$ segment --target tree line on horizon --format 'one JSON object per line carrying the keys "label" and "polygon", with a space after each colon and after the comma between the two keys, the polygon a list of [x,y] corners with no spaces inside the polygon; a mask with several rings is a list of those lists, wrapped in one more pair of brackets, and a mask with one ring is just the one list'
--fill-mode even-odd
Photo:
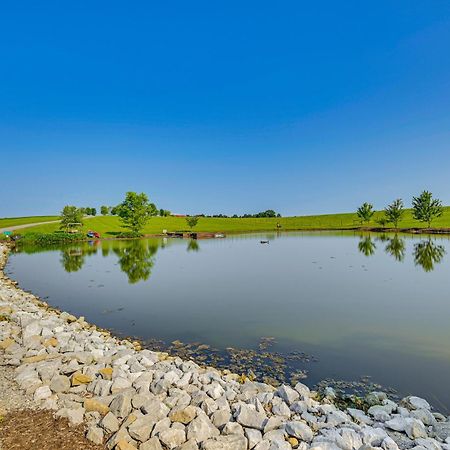
{"label": "tree line on horizon", "polygon": [[277,217],[280,218],[282,217],[280,213],[276,213],[274,210],[270,209],[268,210],[263,211],[253,214],[246,214],[240,215],[236,214],[232,215],[220,214],[215,214],[211,215],[205,214],[199,214],[195,215],[198,217],[213,218],[273,218]]}
{"label": "tree line on horizon", "polygon": [[[431,192],[425,190],[418,196],[412,198],[412,214],[414,219],[427,224],[430,229],[433,220],[443,215],[443,206],[441,201],[433,196]],[[396,199],[384,208],[383,215],[377,222],[380,226],[385,226],[390,223],[397,228],[404,215],[405,211],[404,205],[402,199]],[[357,209],[356,214],[362,223],[368,224],[376,212],[371,203],[365,202]]]}
{"label": "tree line on horizon", "polygon": [[[103,216],[110,215],[119,216],[124,227],[129,229],[133,235],[139,235],[142,231],[150,217],[155,216],[166,217],[171,215],[170,210],[158,209],[155,204],[150,202],[146,193],[127,192],[124,201],[116,206],[110,206],[102,205],[100,211]],[[67,205],[62,209],[61,216],[60,229],[68,229],[71,225],[83,223],[83,216],[88,215],[95,216],[97,212],[95,208],[86,207],[78,208],[75,206]],[[281,214],[277,213],[273,210],[267,210],[254,214],[246,214],[241,216],[235,215],[230,218],[253,218],[276,217],[281,217]],[[192,230],[197,224],[201,217],[221,217],[226,218],[230,217],[222,214],[210,216],[202,214],[191,216],[187,215],[185,218],[187,224]]]}
{"label": "tree line on horizon", "polygon": [[[136,236],[140,235],[150,217],[158,215],[163,216],[170,216],[170,211],[162,209],[158,210],[155,204],[150,202],[149,198],[145,193],[127,192],[124,200],[118,205],[114,207],[102,206],[100,209],[102,215],[115,215],[119,216],[123,226],[129,229],[131,235]],[[83,224],[83,217],[86,215],[96,215],[96,208],[80,208],[68,205],[62,209],[60,227],[62,229],[68,229],[75,224]],[[192,228],[197,225],[199,217],[187,217],[186,222]]]}
{"label": "tree line on horizon", "polygon": [[[165,210],[158,210],[155,204],[151,203],[145,193],[138,194],[134,192],[127,192],[126,196],[122,203],[114,207],[103,206],[99,209],[103,215],[113,214],[119,216],[125,228],[129,228],[132,234],[139,234],[142,230],[150,217],[156,215]],[[81,208],[71,205],[66,205],[61,212],[61,216],[60,229],[68,229],[75,224],[83,224],[83,217],[86,215],[96,215],[96,208]]]}
{"label": "tree line on horizon", "polygon": [[[148,197],[145,193],[127,192],[124,201],[115,207],[102,206],[100,210],[102,215],[110,214],[119,216],[123,226],[129,229],[132,234],[137,235],[141,233],[150,217],[159,215],[164,216],[171,215],[170,211],[157,208],[155,204],[150,202]],[[419,196],[412,199],[412,210],[414,219],[427,223],[431,228],[432,221],[443,214],[442,202],[433,196],[431,192],[425,190]],[[96,216],[96,209],[88,207],[79,208],[75,206],[66,205],[61,213],[61,228],[66,229],[75,224],[81,223],[85,215]],[[405,209],[402,199],[397,199],[383,209],[384,216],[376,221],[383,226],[392,223],[396,229],[404,215]],[[375,214],[372,204],[365,202],[357,209],[356,214],[362,223],[368,224]],[[235,215],[231,218],[247,218],[282,217],[273,210],[267,210],[253,215],[247,214],[240,216]],[[186,223],[191,229],[195,227],[201,217],[211,217],[203,215],[186,216]],[[228,217],[223,215],[213,217]]]}

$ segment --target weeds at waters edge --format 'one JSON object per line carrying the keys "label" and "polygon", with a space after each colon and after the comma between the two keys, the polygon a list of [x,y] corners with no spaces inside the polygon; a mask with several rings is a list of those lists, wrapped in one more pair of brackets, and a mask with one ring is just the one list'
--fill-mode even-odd
{"label": "weeds at waters edge", "polygon": [[397,390],[391,387],[381,385],[370,380],[371,376],[364,376],[358,381],[338,380],[330,378],[326,378],[317,383],[315,387],[318,393],[320,400],[328,396],[327,390],[331,389],[333,393],[333,402],[340,408],[344,410],[349,407],[359,409],[367,412],[368,408],[373,405],[367,402],[367,396],[374,392],[383,392],[390,399],[398,402],[400,398],[397,393]]}
{"label": "weeds at waters edge", "polygon": [[20,245],[27,244],[33,244],[41,246],[53,245],[63,243],[67,243],[80,241],[87,240],[83,233],[69,233],[61,231],[52,233],[31,233],[24,235],[19,239]]}
{"label": "weeds at waters edge", "polygon": [[[158,339],[147,339],[143,340],[135,336],[126,336],[112,330],[108,330],[113,334],[137,343],[143,348],[165,353],[171,356],[194,361],[198,364],[205,367],[211,366],[219,370],[230,371],[240,375],[238,382],[255,381],[265,382],[275,387],[285,384],[294,385],[298,382],[303,382],[308,376],[308,369],[299,369],[299,363],[303,366],[309,363],[314,363],[319,360],[315,357],[299,351],[284,353],[275,352],[268,349],[276,343],[272,337],[262,337],[256,349],[244,349],[228,348],[221,350],[199,342],[186,343],[176,340],[168,344]],[[335,395],[332,401],[344,409],[351,407],[367,411],[371,405],[367,403],[366,396],[373,391],[384,391],[390,399],[398,401],[397,391],[390,387],[385,387],[370,380],[370,376],[364,376],[358,381],[351,381],[328,379],[324,379],[314,386],[319,398],[326,398],[326,388],[332,387]]]}
{"label": "weeds at waters edge", "polygon": [[144,236],[143,234],[134,232],[120,232],[120,233],[113,235],[116,237],[114,238],[125,239],[132,239],[143,238]]}

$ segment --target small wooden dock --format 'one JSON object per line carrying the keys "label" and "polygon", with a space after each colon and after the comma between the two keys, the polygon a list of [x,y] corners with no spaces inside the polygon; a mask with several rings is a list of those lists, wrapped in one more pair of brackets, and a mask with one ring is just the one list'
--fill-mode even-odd
{"label": "small wooden dock", "polygon": [[199,232],[176,231],[172,232],[166,232],[164,235],[168,237],[174,238],[195,239],[208,239],[219,238],[223,238],[226,236],[222,233]]}

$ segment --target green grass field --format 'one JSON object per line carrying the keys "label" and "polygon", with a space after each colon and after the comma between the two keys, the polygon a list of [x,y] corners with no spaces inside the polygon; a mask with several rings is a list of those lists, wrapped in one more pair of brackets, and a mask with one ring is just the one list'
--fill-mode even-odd
{"label": "green grass field", "polygon": [[[199,232],[219,232],[230,233],[260,231],[269,231],[277,229],[277,223],[281,224],[283,230],[333,229],[361,227],[361,225],[355,213],[348,213],[344,214],[335,214],[277,218],[250,218],[246,219],[238,218],[200,218],[198,224],[193,230]],[[98,232],[105,237],[112,236],[127,230],[121,226],[119,218],[115,216],[98,216],[93,218],[85,219],[83,231],[91,229]],[[146,234],[161,234],[162,230],[175,231],[189,230],[185,218],[173,217],[152,217],[143,231]],[[17,233],[24,234],[32,232],[49,233],[59,229],[59,224],[55,223],[20,229]],[[411,210],[407,210],[403,219],[400,224],[400,228],[426,228],[426,225],[413,219],[411,214]],[[445,207],[443,215],[432,223],[433,228],[450,228],[450,207]],[[377,212],[371,222],[363,227],[378,227],[376,220],[383,216],[382,212]]]}
{"label": "green grass field", "polygon": [[60,218],[57,216],[31,216],[29,217],[6,218],[0,218],[0,228],[5,228],[13,226],[26,224],[44,222],[48,221],[57,220]]}

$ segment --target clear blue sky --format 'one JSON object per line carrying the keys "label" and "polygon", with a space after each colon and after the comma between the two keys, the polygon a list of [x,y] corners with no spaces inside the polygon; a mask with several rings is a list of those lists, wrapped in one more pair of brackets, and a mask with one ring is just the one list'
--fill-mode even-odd
{"label": "clear blue sky", "polygon": [[399,196],[409,205],[411,197],[426,187],[450,205],[450,1],[442,0],[319,1],[315,2],[285,1],[177,1],[164,2],[70,1],[5,1],[0,12],[0,217],[55,213],[65,204],[94,206],[118,204],[127,190],[145,191],[158,206],[182,213],[241,213],[273,208],[285,215],[351,211],[364,201],[371,201],[378,209]]}

